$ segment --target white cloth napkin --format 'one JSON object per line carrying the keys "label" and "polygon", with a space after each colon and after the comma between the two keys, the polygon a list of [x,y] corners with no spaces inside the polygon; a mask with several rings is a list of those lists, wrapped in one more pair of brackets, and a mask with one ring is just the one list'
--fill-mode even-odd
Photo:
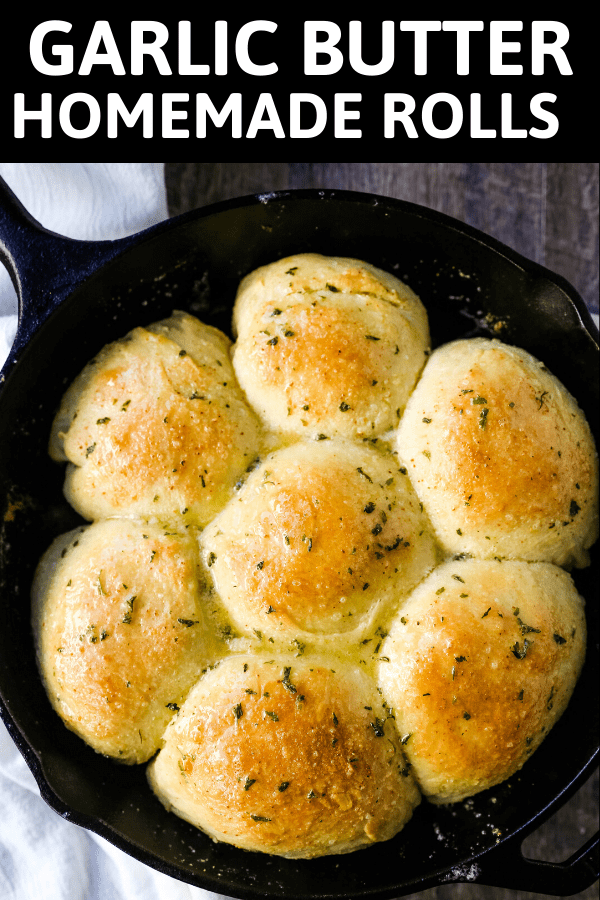
{"label": "white cloth napkin", "polygon": [[[32,216],[48,229],[72,238],[87,240],[114,239],[138,232],[168,217],[163,163],[0,163],[0,174]],[[17,297],[5,267],[0,264],[0,367],[3,363],[13,342],[17,323]]]}
{"label": "white cloth napkin", "polygon": [[[41,799],[36,782],[5,728],[0,721],[0,900],[210,900],[220,896],[182,883],[143,865],[100,837],[62,819]],[[0,163],[0,173],[29,212],[45,227],[69,237],[84,239],[113,239],[137,232],[168,217],[163,163]],[[0,265],[0,367],[8,353],[16,330],[17,316],[16,295],[4,266]]]}

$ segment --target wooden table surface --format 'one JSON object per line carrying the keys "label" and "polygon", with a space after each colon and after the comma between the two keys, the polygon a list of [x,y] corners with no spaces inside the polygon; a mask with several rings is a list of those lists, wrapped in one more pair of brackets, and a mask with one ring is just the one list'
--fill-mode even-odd
{"label": "wooden table surface", "polygon": [[[577,289],[593,314],[598,312],[598,163],[447,163],[165,163],[169,213],[173,215],[233,197],[276,190],[306,188],[322,188],[364,191],[403,199],[442,211],[478,228],[566,278]],[[523,842],[523,855],[551,862],[562,862],[583,845],[598,829],[598,770],[579,791],[556,815]],[[455,884],[427,890],[413,896],[423,900],[525,900],[543,895],[468,884]],[[598,884],[575,896],[587,900],[598,897]]]}

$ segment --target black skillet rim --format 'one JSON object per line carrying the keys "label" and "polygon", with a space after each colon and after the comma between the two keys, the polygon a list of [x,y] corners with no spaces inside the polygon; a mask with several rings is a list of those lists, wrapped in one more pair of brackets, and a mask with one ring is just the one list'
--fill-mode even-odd
{"label": "black skillet rim", "polygon": [[[360,192],[307,190],[303,191],[284,191],[232,199],[193,211],[164,222],[134,236],[135,242],[124,241],[123,250],[127,250],[131,243],[146,240],[184,222],[257,203],[263,204],[292,199],[311,199],[351,201],[370,204],[375,203],[399,207],[415,215],[434,221],[484,245],[508,259],[511,263],[528,272],[533,272],[549,279],[561,289],[577,312],[583,329],[597,342],[597,333],[586,306],[571,285],[559,276],[537,263],[526,259],[516,252],[474,228],[436,211],[427,209],[407,202]],[[125,851],[150,865],[181,879],[181,871],[166,864],[158,864],[153,854],[147,854],[143,847],[133,847],[129,839],[119,840],[111,829],[92,817],[70,811],[46,784],[35,752],[12,719],[0,696],[0,711],[14,740],[33,772],[45,798],[62,816],[102,835]],[[582,772],[588,773],[595,764],[597,750],[572,785],[566,787],[553,801],[550,809],[542,810],[534,818],[537,825],[568,797],[580,783]],[[417,889],[447,881],[437,873],[412,886]],[[253,897],[262,896],[251,891],[241,896]],[[213,882],[209,888],[219,890],[219,882]],[[380,891],[376,895],[381,897],[393,895]],[[184,873],[183,880],[189,882],[189,873]],[[31,336],[20,345],[22,351]],[[8,361],[4,370],[5,374],[9,367]],[[18,360],[17,354],[11,364]],[[2,391],[9,386],[3,384]]]}

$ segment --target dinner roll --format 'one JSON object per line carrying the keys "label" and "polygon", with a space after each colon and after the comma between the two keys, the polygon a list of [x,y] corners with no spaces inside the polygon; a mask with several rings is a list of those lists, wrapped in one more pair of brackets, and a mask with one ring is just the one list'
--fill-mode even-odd
{"label": "dinner roll", "polygon": [[256,453],[259,428],[237,385],[229,358],[229,339],[217,329],[207,326],[188,314],[175,312],[171,318],[145,328],[136,328],[124,338],[107,346],[88,364],[66,392],[52,428],[49,453],[57,461],[69,460],[65,483],[65,496],[75,509],[90,521],[115,515],[134,515],[204,525],[227,500],[234,484]]}
{"label": "dinner roll", "polygon": [[241,283],[235,302],[233,326],[237,339],[232,360],[240,383],[252,406],[273,430],[313,437],[319,435],[351,437],[376,437],[395,427],[430,348],[427,316],[419,298],[397,278],[362,261],[310,253],[291,256],[253,271]]}
{"label": "dinner roll", "polygon": [[33,588],[33,624],[39,667],[50,701],[67,726],[99,752],[131,764],[144,762],[156,752],[165,728],[212,651],[206,631],[202,587],[198,579],[197,544],[189,534],[166,534],[161,527],[124,519],[112,519],[79,528],[56,539],[39,564]]}
{"label": "dinner roll", "polygon": [[383,694],[393,711],[404,749],[421,790],[434,803],[453,803],[500,783],[518,771],[543,740],[565,709],[583,665],[586,642],[584,606],[568,573],[552,564],[473,559],[445,562],[418,587],[396,615],[381,649],[378,677]]}
{"label": "dinner roll", "polygon": [[280,656],[237,655],[226,658],[199,681],[166,731],[164,747],[148,767],[149,783],[165,806],[215,839],[245,849],[294,858],[306,858],[352,851],[392,837],[405,825],[419,801],[419,793],[407,767],[398,738],[371,680],[357,668],[332,661]]}
{"label": "dinner roll", "polygon": [[202,553],[218,593],[236,626],[245,632],[290,640],[307,634],[314,638],[353,632],[372,623],[374,615],[389,598],[406,595],[437,561],[435,544],[406,474],[401,473],[395,455],[380,453],[369,445],[340,441],[299,442],[269,454],[249,476],[237,495],[201,534]]}
{"label": "dinner roll", "polygon": [[597,454],[589,427],[575,400],[545,366],[522,349],[484,338],[454,341],[435,350],[425,368],[398,429],[397,450],[447,552],[467,553],[480,557],[509,557],[581,566],[588,563],[587,549],[598,538],[598,475]]}

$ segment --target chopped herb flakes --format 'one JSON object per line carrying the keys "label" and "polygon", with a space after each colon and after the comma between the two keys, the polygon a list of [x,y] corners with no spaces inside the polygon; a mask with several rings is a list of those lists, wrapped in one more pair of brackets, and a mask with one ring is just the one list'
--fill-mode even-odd
{"label": "chopped herb flakes", "polygon": [[292,667],[286,666],[283,671],[282,684],[289,692],[293,694],[297,693],[297,688],[290,682],[291,668]]}
{"label": "chopped herb flakes", "polygon": [[526,639],[524,639],[522,648],[517,641],[511,649],[514,656],[518,659],[523,659],[526,657],[528,649],[531,644],[531,642]]}
{"label": "chopped herb flakes", "polygon": [[133,605],[137,597],[134,595],[126,600],[127,609],[123,618],[122,621],[123,624],[130,624],[132,620]]}
{"label": "chopped herb flakes", "polygon": [[540,633],[540,629],[524,624],[521,619],[517,617],[517,622],[521,629],[521,634],[534,633]]}
{"label": "chopped herb flakes", "polygon": [[234,706],[232,711],[235,719],[238,720],[243,716],[243,711],[241,703],[239,703],[235,706]]}

